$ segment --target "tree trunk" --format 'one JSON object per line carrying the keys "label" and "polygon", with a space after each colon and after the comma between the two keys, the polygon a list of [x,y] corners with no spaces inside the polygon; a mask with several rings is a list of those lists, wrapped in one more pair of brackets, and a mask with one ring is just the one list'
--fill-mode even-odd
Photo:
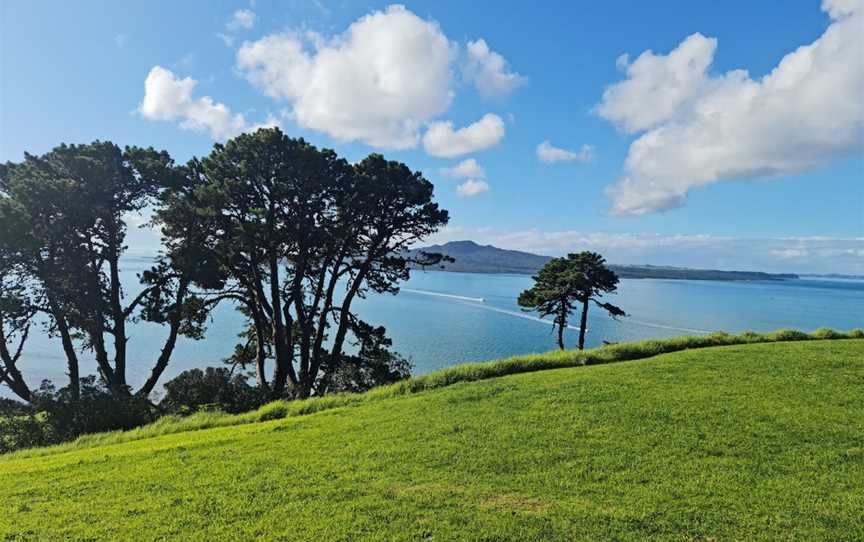
{"label": "tree trunk", "polygon": [[309,372],[317,376],[321,363],[322,347],[327,325],[327,318],[333,307],[333,298],[335,289],[338,282],[339,273],[344,257],[341,252],[333,268],[325,296],[325,301],[320,313],[317,327],[315,340],[313,344],[313,356]]}
{"label": "tree trunk", "polygon": [[293,366],[293,348],[289,336],[292,332],[293,322],[283,322],[283,316],[281,296],[279,286],[278,260],[275,254],[271,254],[269,264],[270,273],[269,277],[272,315],[272,324],[273,340],[276,360],[272,388],[272,393],[274,397],[280,396],[285,390],[289,376],[293,384],[298,383]]}
{"label": "tree trunk", "polygon": [[557,337],[559,349],[564,350],[565,348],[563,337],[565,322],[559,319],[558,324]]}
{"label": "tree trunk", "polygon": [[588,307],[589,303],[588,299],[583,300],[583,307],[582,307],[580,327],[579,336],[578,349],[583,351],[587,324]]}
{"label": "tree trunk", "polygon": [[335,369],[341,361],[342,350],[347,333],[350,316],[350,306],[354,297],[361,286],[371,265],[371,260],[367,260],[361,267],[348,290],[341,306],[339,323],[331,352],[331,363]]}
{"label": "tree trunk", "polygon": [[63,349],[66,356],[70,390],[73,400],[80,399],[80,387],[79,364],[77,356],[65,316],[60,310],[56,302],[49,297],[49,306],[60,336]]}
{"label": "tree trunk", "polygon": [[269,389],[269,385],[267,381],[266,372],[266,348],[265,350],[266,332],[265,325],[257,307],[252,307],[255,332],[256,348],[256,377],[258,386],[263,389]]}
{"label": "tree trunk", "polygon": [[[32,399],[32,393],[16,365],[17,359],[17,354],[13,355],[9,350],[6,344],[6,338],[3,329],[3,322],[0,318],[0,359],[4,363],[0,368],[0,383],[6,383],[9,388],[24,401],[30,402]],[[18,353],[26,339],[26,330],[25,335],[21,338]]]}
{"label": "tree trunk", "polygon": [[126,316],[121,303],[121,286],[119,272],[118,251],[112,246],[108,248],[111,252],[109,259],[109,269],[111,316],[113,321],[112,332],[114,339],[114,382],[117,390],[126,390],[126,356],[128,339],[126,335]]}
{"label": "tree trunk", "polygon": [[188,289],[188,283],[185,279],[181,279],[178,289],[173,312],[171,316],[169,334],[157,360],[151,372],[150,376],[138,392],[137,395],[145,398],[151,393],[168,364],[176,344],[182,320],[182,308]]}

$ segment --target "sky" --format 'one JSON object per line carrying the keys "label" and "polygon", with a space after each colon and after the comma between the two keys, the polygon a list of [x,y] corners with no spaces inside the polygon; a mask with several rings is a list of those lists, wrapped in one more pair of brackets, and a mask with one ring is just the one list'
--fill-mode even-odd
{"label": "sky", "polygon": [[[429,242],[463,239],[550,255],[582,250],[599,251],[611,262],[772,271],[864,274],[864,0],[728,1],[405,2],[221,0],[147,2],[11,0],[0,2],[0,161],[21,161],[25,152],[44,153],[60,143],[86,143],[97,139],[165,149],[179,162],[207,154],[213,145],[244,131],[272,125],[356,161],[374,151],[404,162],[434,183],[437,201],[452,214],[450,224]],[[158,249],[158,233],[134,227],[129,236],[130,254],[148,254]]]}

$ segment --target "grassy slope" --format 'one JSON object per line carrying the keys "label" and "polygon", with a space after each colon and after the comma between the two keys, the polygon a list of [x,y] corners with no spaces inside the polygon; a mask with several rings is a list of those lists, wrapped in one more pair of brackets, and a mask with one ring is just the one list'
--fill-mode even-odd
{"label": "grassy slope", "polygon": [[0,539],[247,539],[254,536],[284,540],[377,539],[593,540],[600,539],[864,539],[864,340],[848,340],[731,346],[679,352],[643,361],[515,375],[325,411],[303,417],[178,434],[37,457],[9,457],[0,461]]}

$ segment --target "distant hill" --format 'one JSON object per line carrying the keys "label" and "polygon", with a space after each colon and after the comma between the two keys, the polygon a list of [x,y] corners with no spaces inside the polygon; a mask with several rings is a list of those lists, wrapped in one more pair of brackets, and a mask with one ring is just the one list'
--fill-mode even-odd
{"label": "distant hill", "polygon": [[441,245],[434,245],[411,251],[416,252],[422,251],[445,254],[454,258],[455,262],[446,264],[443,270],[457,272],[496,273],[533,274],[549,261],[550,257],[512,250],[507,250],[488,245],[480,245],[472,241],[467,240],[463,241],[454,241]]}
{"label": "distant hill", "polygon": [[[442,253],[454,258],[456,262],[445,264],[441,270],[455,272],[533,274],[549,261],[551,257],[519,251],[502,249],[489,245],[481,245],[469,240],[463,240],[411,250],[414,254],[419,251]],[[707,280],[782,280],[799,278],[794,274],[774,274],[761,272],[739,271],[705,270],[663,266],[641,265],[609,265],[621,278],[649,278]]]}

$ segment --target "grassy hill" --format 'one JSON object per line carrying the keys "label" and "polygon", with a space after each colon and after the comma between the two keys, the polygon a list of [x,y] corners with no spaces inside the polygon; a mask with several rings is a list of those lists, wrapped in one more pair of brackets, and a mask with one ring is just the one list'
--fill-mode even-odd
{"label": "grassy hill", "polygon": [[0,458],[0,540],[158,540],[162,539],[245,540],[256,537],[271,540],[729,540],[864,540],[864,339],[737,345],[682,351],[639,361],[519,374],[353,404],[298,417],[167,435],[113,444],[92,444]]}

